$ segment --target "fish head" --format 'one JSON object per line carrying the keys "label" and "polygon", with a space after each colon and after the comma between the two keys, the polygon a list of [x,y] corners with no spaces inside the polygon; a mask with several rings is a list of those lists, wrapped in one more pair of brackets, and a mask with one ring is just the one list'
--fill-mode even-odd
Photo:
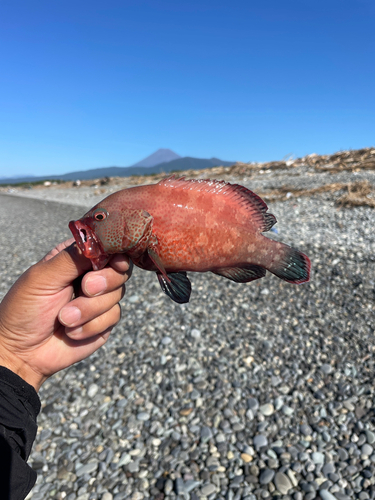
{"label": "fish head", "polygon": [[149,238],[152,231],[152,218],[149,213],[143,210],[134,210],[125,208],[121,209],[115,208],[114,210],[102,203],[94,207],[79,220],[69,222],[69,227],[75,239],[78,246],[84,255],[91,260],[94,271],[103,268],[107,263],[111,255],[117,253],[126,253],[137,256],[146,250]]}

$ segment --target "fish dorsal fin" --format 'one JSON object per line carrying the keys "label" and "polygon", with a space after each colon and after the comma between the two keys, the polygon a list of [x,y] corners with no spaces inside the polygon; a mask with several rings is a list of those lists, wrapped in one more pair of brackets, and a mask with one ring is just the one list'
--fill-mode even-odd
{"label": "fish dorsal fin", "polygon": [[176,188],[186,190],[191,190],[224,196],[228,197],[231,201],[236,202],[242,207],[246,209],[253,222],[256,224],[261,232],[269,231],[277,221],[273,214],[267,212],[268,208],[265,202],[256,194],[244,186],[237,184],[230,184],[229,182],[206,179],[197,179],[187,180],[183,177],[176,178],[175,174],[159,181],[158,185],[168,188]]}

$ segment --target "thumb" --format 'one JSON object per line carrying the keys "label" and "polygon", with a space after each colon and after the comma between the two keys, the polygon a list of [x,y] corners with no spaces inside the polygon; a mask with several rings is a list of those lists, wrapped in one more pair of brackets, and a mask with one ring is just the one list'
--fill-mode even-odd
{"label": "thumb", "polygon": [[84,256],[75,243],[62,250],[50,259],[39,262],[36,266],[38,266],[40,285],[42,281],[49,289],[53,285],[54,288],[59,287],[64,288],[73,282],[77,278],[92,268],[91,261]]}

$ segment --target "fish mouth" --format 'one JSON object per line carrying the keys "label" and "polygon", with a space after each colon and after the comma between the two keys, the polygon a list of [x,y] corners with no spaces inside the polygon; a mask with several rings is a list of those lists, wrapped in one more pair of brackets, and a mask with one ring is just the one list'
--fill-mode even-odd
{"label": "fish mouth", "polygon": [[104,251],[100,242],[96,235],[88,225],[78,219],[77,221],[69,221],[69,228],[71,231],[79,248],[85,257],[91,260],[94,271],[103,268],[110,258]]}

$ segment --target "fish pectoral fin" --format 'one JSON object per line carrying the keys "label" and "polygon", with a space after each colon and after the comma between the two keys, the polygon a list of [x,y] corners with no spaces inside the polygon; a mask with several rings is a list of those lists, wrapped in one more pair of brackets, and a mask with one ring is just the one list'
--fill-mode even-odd
{"label": "fish pectoral fin", "polygon": [[266,272],[265,268],[257,265],[253,265],[249,264],[244,266],[239,267],[223,268],[212,271],[213,273],[224,277],[238,283],[244,283],[259,279],[265,276]]}
{"label": "fish pectoral fin", "polygon": [[147,251],[150,258],[155,265],[159,270],[160,272],[167,281],[171,281],[170,280],[159,255],[157,252],[157,241],[156,244],[152,244],[148,246]]}
{"label": "fish pectoral fin", "polygon": [[169,296],[174,302],[181,304],[189,302],[191,291],[191,283],[187,276],[186,272],[169,273],[167,276],[168,281],[163,274],[157,272],[157,275],[161,288],[165,294]]}

